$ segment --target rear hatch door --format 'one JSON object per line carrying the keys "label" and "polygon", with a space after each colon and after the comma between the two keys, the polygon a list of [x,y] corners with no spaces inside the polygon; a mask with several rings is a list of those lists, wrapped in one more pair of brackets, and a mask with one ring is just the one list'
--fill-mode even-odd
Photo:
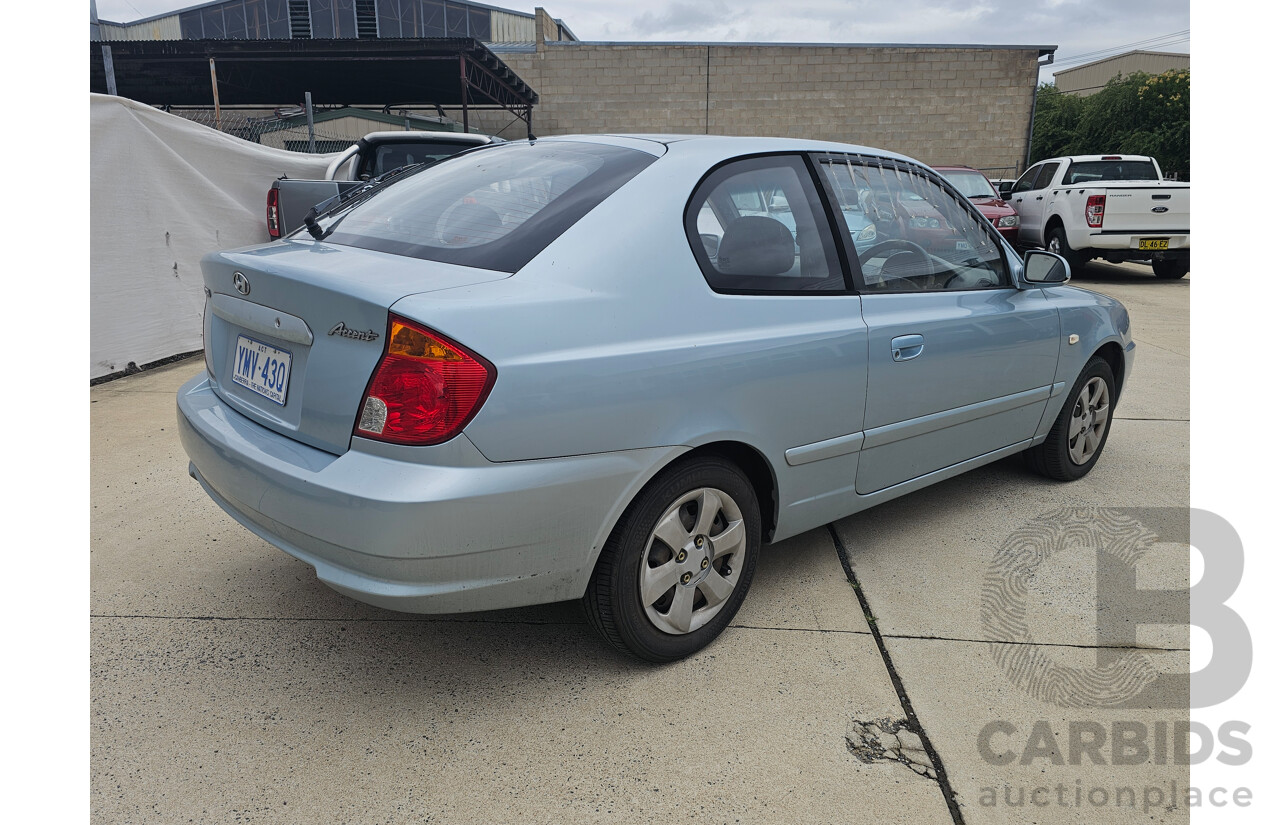
{"label": "rear hatch door", "polygon": [[269,245],[211,254],[201,262],[208,295],[204,320],[205,343],[216,393],[234,409],[263,425],[312,446],[338,454],[347,451],[367,384],[384,351],[389,306],[408,295],[510,278],[511,274],[310,241],[289,240]]}

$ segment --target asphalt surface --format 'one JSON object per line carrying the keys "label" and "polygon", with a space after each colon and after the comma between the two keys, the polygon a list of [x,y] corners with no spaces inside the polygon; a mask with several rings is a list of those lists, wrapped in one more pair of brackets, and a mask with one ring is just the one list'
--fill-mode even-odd
{"label": "asphalt surface", "polygon": [[[174,393],[204,365],[198,357],[91,389],[91,801],[93,822],[513,822],[1186,822],[1187,771],[1156,743],[1189,714],[1177,696],[1190,660],[1188,630],[1142,623],[1097,588],[1098,549],[1069,529],[1121,514],[1146,541],[1136,559],[1136,587],[1174,589],[1188,586],[1189,555],[1176,536],[1179,510],[1189,502],[1189,281],[1156,282],[1142,266],[1092,264],[1074,283],[1121,298],[1131,311],[1139,356],[1100,464],[1083,481],[1063,485],[1032,476],[1017,460],[1002,461],[764,550],[752,591],[730,630],[701,655],[660,668],[617,654],[594,636],[574,604],[445,617],[413,617],[361,605],[323,587],[308,568],[253,536],[220,511],[190,478],[176,432]],[[1029,529],[1051,542],[1022,588],[1006,588],[1008,548]],[[1100,616],[1129,629],[1132,642],[1100,645]],[[1145,762],[1112,743],[1118,734],[1148,748]],[[1089,679],[1098,669],[1135,678]]]}

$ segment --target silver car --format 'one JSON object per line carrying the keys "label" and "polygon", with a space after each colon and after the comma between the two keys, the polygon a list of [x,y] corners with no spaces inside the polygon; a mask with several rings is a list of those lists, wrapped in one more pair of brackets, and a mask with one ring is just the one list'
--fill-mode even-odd
{"label": "silver car", "polygon": [[581,598],[592,624],[614,645],[650,661],[674,660],[706,646],[728,625],[745,597],[761,543],[781,540],[987,463],[1022,452],[1031,468],[1059,480],[1079,479],[1099,460],[1134,352],[1127,312],[1115,300],[1067,285],[1066,262],[1042,250],[1020,259],[970,203],[931,169],[895,153],[835,143],[764,138],[581,136],[509,143],[469,151],[358,196],[284,241],[209,255],[204,262],[206,371],[180,389],[177,416],[192,475],[224,510],[259,537],[314,567],[321,582],[360,601],[400,611],[448,614]]}

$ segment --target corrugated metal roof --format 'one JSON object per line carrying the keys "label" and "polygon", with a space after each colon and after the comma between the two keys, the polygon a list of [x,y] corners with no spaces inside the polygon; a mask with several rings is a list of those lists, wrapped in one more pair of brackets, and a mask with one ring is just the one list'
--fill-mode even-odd
{"label": "corrugated metal roof", "polygon": [[1124,60],[1138,55],[1190,59],[1190,53],[1141,50],[1135,50],[1104,58],[1054,72],[1055,78],[1062,75],[1067,75],[1073,72],[1090,69],[1110,62]]}
{"label": "corrugated metal roof", "polygon": [[493,53],[536,53],[536,43],[532,42],[512,42],[500,43],[486,42],[485,44]]}
{"label": "corrugated metal roof", "polygon": [[[425,38],[408,40],[348,39],[117,41],[110,44],[118,95],[154,105],[212,105],[210,59],[216,60],[220,103],[225,106],[299,103],[309,90],[321,104],[459,105],[463,103],[459,58],[468,66],[479,66],[493,85],[482,90],[468,68],[471,107],[489,106],[482,93],[498,106],[531,106],[539,101],[536,93],[480,41],[469,38]],[[101,47],[109,44],[91,43],[90,91],[102,93],[107,91]]]}
{"label": "corrugated metal roof", "polygon": [[[130,26],[181,14],[188,12],[224,4],[235,0],[211,0],[211,2],[205,2],[122,23],[99,18],[97,22],[121,26]],[[531,13],[508,9],[468,0],[447,0],[460,5],[501,12],[512,15],[534,19],[535,15]]]}

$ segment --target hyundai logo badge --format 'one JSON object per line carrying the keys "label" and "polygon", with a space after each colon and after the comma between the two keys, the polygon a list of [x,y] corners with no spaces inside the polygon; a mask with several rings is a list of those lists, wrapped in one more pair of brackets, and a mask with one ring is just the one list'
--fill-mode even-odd
{"label": "hyundai logo badge", "polygon": [[250,285],[246,276],[240,270],[233,273],[233,285],[238,292],[243,295],[248,295],[250,292]]}

